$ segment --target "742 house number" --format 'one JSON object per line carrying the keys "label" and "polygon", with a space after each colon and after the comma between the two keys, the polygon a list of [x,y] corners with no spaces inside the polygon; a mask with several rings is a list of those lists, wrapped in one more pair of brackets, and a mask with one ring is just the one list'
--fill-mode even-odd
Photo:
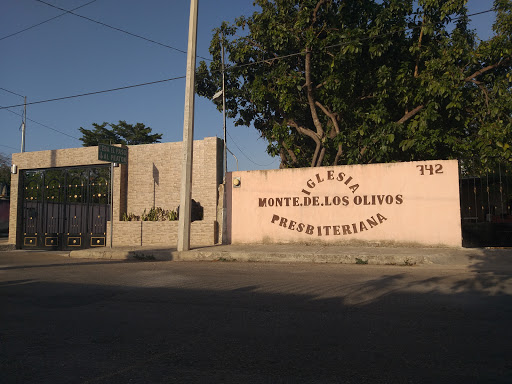
{"label": "742 house number", "polygon": [[419,168],[420,175],[424,176],[425,175],[443,174],[443,169],[442,164],[435,164],[433,165],[418,165],[415,167]]}

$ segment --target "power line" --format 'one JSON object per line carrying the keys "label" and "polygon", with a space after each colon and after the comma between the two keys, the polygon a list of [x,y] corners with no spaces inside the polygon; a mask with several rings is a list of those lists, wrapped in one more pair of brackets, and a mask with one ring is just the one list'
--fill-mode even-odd
{"label": "power line", "polygon": [[[418,26],[402,28],[397,30],[373,36],[362,37],[347,41],[323,47],[322,50],[340,47],[354,43],[369,40],[383,37],[410,30],[418,29],[423,27],[423,25],[418,25]],[[298,52],[286,55],[278,56],[266,59],[256,61],[245,64],[240,64],[225,68],[225,71],[228,71],[249,66],[271,62],[282,59],[303,55],[307,53],[306,51]],[[489,9],[484,11],[478,12],[457,18],[450,21],[454,22],[463,18],[468,17],[479,15],[495,11],[493,9]],[[220,72],[220,70],[216,70],[211,73]],[[427,24],[434,24],[432,23],[424,23]]]}
{"label": "power line", "polygon": [[23,98],[26,97],[19,94],[4,88],[1,88],[0,86],[0,89],[4,91],[18,96]]}
{"label": "power line", "polygon": [[238,149],[243,156],[247,158],[250,162],[258,166],[260,166],[265,167],[275,163],[277,161],[275,160],[274,160],[268,164],[261,164],[257,163],[250,158],[249,157],[249,156],[245,154],[243,150],[241,149],[233,138],[229,133],[230,132],[226,131],[229,137]]}
{"label": "power line", "polygon": [[[171,46],[143,36],[127,31],[99,21],[93,19],[73,12],[71,10],[67,10],[46,2],[42,0],[34,0],[51,7],[58,9],[66,12],[73,15],[103,26],[126,34],[152,43],[186,54],[187,54],[187,51]],[[205,60],[212,61],[211,59],[200,56],[196,56]]]}
{"label": "power line", "polygon": [[36,24],[16,32],[5,36],[0,38],[0,41],[16,35],[46,23],[60,17],[69,13],[72,11],[79,9],[88,5],[98,0],[93,0],[89,2],[73,9],[69,11],[67,11],[56,16]]}
{"label": "power line", "polygon": [[[104,90],[69,96],[51,99],[43,100],[27,103],[27,105],[39,104],[44,103],[68,99],[104,93],[121,90],[160,83],[184,78],[187,76],[180,76],[178,77],[139,84]],[[412,28],[404,28],[396,31],[384,33],[384,34],[368,37],[359,38],[352,40],[324,47],[323,49],[325,49],[342,46],[361,41],[378,38],[412,29],[420,28],[422,26],[417,26]],[[253,62],[245,64],[234,65],[225,69],[227,71],[268,62],[305,54],[305,51],[299,52]],[[468,15],[467,17],[488,13],[493,11],[493,9],[488,10]],[[3,109],[18,107],[26,104],[18,104],[5,107],[0,107],[0,110]],[[211,72],[213,73],[219,72],[222,70],[217,70]],[[452,20],[455,21],[461,18],[459,18]],[[35,0],[39,2],[43,0]]]}
{"label": "power line", "polygon": [[[144,86],[176,80],[186,78],[186,75],[177,77],[161,80],[150,82],[143,83],[121,87],[110,89],[79,94],[75,95],[43,100],[28,103],[25,105],[31,105],[44,103],[62,100],[69,99],[98,94],[105,93],[127,89]],[[26,104],[20,104],[14,105],[4,107],[0,107],[0,111],[2,109],[14,108],[15,107],[23,106]]]}
{"label": "power line", "polygon": [[[27,120],[37,124],[54,131],[69,137],[80,141],[80,139],[57,129],[41,123],[37,121],[27,118]],[[20,114],[9,109],[5,109],[8,111],[16,115],[23,117],[24,116]],[[4,109],[6,108],[1,107],[0,109]]]}
{"label": "power line", "polygon": [[11,149],[18,150],[16,148],[5,145],[0,144],[1,147],[3,147]]}

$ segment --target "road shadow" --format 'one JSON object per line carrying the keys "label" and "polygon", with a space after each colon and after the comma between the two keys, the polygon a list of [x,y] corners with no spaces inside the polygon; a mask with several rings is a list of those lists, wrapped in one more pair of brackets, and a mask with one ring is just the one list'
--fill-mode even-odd
{"label": "road shadow", "polygon": [[[312,280],[296,266],[286,267],[283,279],[265,277],[273,273],[270,267],[256,266],[251,271],[266,268],[260,279],[234,263],[202,263],[194,276],[187,272],[187,265],[169,264],[164,270],[151,263],[124,265],[104,264],[100,277],[92,265],[82,282],[53,281],[49,278],[10,278],[0,286],[2,309],[0,335],[0,369],[4,383],[165,383],[173,382],[202,383],[456,383],[482,382],[507,383],[512,380],[511,343],[512,297],[510,293],[510,276],[501,275],[483,261],[482,270],[496,280],[485,280],[476,272],[474,282],[450,272],[424,278],[412,276],[415,267],[394,268],[381,266],[382,276],[372,278],[367,266],[351,266],[351,273],[369,276],[350,283],[328,275]],[[497,293],[486,285],[485,281],[509,285]],[[130,271],[132,277],[120,284],[119,270]],[[210,276],[211,268],[216,268],[216,278]],[[76,270],[84,270],[86,266],[80,264]]]}
{"label": "road shadow", "polygon": [[510,249],[481,249],[481,256],[470,256],[471,266],[468,268],[476,274],[470,278],[457,282],[454,288],[457,291],[461,289],[478,290],[486,289],[489,294],[505,294],[507,286],[512,282],[512,253]]}
{"label": "road shadow", "polygon": [[46,264],[27,264],[8,266],[0,266],[0,271],[14,270],[19,269],[49,268],[62,267],[78,266],[82,265],[86,266],[97,265],[102,265],[107,263],[116,264],[126,263],[133,262],[132,260],[105,260],[99,261],[93,260],[95,261],[73,262],[69,262]]}

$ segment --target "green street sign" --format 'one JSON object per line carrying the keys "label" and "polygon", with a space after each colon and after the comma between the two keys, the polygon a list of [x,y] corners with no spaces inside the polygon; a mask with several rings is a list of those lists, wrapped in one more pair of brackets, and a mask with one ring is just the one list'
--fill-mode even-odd
{"label": "green street sign", "polygon": [[128,148],[119,147],[103,144],[98,144],[98,160],[116,163],[123,164],[127,164],[128,156]]}

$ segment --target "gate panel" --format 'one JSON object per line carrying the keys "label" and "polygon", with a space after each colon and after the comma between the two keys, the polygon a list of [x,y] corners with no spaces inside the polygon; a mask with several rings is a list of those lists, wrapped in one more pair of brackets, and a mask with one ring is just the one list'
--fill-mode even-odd
{"label": "gate panel", "polygon": [[89,167],[57,168],[42,170],[28,170],[23,172],[23,203],[22,216],[23,238],[22,248],[55,249],[72,249],[87,248],[93,246],[105,246],[106,238],[106,223],[110,218],[110,174],[108,166]]}
{"label": "gate panel", "polygon": [[86,205],[87,207],[87,197],[88,169],[81,168],[67,169],[66,188],[66,196],[65,215],[66,219],[64,225],[63,248],[85,248],[86,246],[83,237],[85,233],[87,214]]}
{"label": "gate panel", "polygon": [[110,200],[110,168],[97,168],[91,170],[89,178],[89,202],[88,211],[87,234],[89,246],[91,247],[106,246],[106,223],[110,218],[110,208],[109,204]]}
{"label": "gate panel", "polygon": [[58,169],[46,170],[43,174],[43,206],[42,229],[44,232],[43,244],[46,249],[58,249],[62,241],[62,234],[64,217],[65,187],[65,171]]}
{"label": "gate panel", "polygon": [[42,191],[43,177],[44,173],[41,171],[26,171],[24,175],[23,200],[22,218],[23,222],[22,226],[23,230],[23,242],[22,246],[25,248],[37,248],[41,246],[41,237],[42,229],[41,218],[43,215],[43,195]]}

